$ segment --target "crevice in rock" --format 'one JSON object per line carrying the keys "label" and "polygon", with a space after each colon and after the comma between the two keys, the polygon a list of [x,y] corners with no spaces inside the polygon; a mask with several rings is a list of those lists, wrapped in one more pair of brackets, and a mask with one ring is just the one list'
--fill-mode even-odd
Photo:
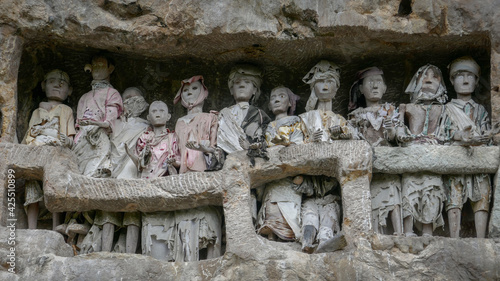
{"label": "crevice in rock", "polygon": [[398,16],[399,16],[403,17],[408,16],[412,13],[412,0],[401,0],[398,11]]}

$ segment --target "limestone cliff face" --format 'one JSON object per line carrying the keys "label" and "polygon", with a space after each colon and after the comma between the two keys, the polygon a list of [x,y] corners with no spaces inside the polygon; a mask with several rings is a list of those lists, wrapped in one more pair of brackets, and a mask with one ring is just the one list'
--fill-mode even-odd
{"label": "limestone cliff face", "polygon": [[[254,63],[265,70],[262,107],[271,88],[283,84],[301,96],[298,113],[302,113],[310,88],[300,80],[319,59],[329,59],[342,66],[341,84],[333,110],[346,115],[349,89],[358,70],[375,65],[383,67],[389,90],[384,98],[397,104],[407,102],[409,97],[400,94],[417,68],[429,62],[441,67],[446,78],[446,65],[461,55],[472,55],[482,67],[480,86],[476,99],[489,107],[493,123],[500,122],[500,12],[497,0],[480,1],[357,1],[310,1],[292,0],[270,1],[210,1],[102,0],[90,1],[68,0],[3,0],[0,5],[0,108],[1,115],[0,186],[5,191],[8,167],[16,169],[17,179],[32,178],[43,180],[47,206],[54,211],[81,211],[95,209],[129,211],[158,211],[212,204],[223,206],[226,226],[226,252],[221,258],[191,263],[165,263],[146,256],[108,253],[97,253],[73,257],[71,250],[57,233],[41,230],[17,230],[17,276],[0,271],[3,280],[101,280],[105,279],[250,280],[499,280],[500,274],[500,196],[494,196],[488,239],[406,238],[378,235],[371,231],[369,181],[372,172],[401,173],[409,169],[450,174],[448,166],[466,173],[469,167],[491,174],[499,168],[497,147],[472,152],[456,148],[442,148],[423,151],[372,150],[363,142],[339,142],[333,145],[312,145],[271,152],[271,161],[258,160],[254,168],[249,167],[247,157],[243,153],[230,157],[222,172],[177,176],[145,182],[89,179],[78,175],[72,153],[62,148],[30,148],[16,144],[24,135],[31,112],[42,99],[40,85],[45,72],[55,67],[67,70],[73,82],[74,93],[68,104],[75,109],[79,97],[88,90],[91,78],[83,72],[83,66],[97,52],[104,51],[115,60],[117,66],[111,82],[120,92],[130,86],[139,86],[146,90],[147,101],[164,100],[170,106],[182,79],[199,74],[204,75],[210,94],[206,109],[218,110],[233,103],[227,88],[227,76],[232,65],[238,62]],[[256,235],[250,216],[250,190],[268,181],[297,174],[322,174],[336,177],[342,183],[343,225],[349,247],[333,253],[305,255],[295,243],[277,243]],[[6,193],[0,194],[0,222],[6,226]],[[5,269],[9,245],[2,239],[0,251],[0,262]],[[183,108],[174,107],[170,128],[183,113]],[[0,237],[8,237],[8,229],[0,226]],[[139,194],[131,187],[144,188],[147,192]],[[17,216],[23,217],[19,198]],[[494,188],[500,191],[496,178]]]}

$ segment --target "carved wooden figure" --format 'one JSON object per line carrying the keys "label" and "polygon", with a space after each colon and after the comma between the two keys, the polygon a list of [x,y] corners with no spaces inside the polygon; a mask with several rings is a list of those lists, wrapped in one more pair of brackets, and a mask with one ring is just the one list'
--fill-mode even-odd
{"label": "carved wooden figure", "polygon": [[[178,137],[178,143],[181,157],[179,173],[200,172],[216,168],[221,161],[222,151],[217,148],[217,139],[218,119],[216,114],[203,112],[203,104],[208,95],[208,91],[202,76],[194,76],[181,82],[181,87],[174,99],[174,104],[180,102],[187,110],[187,115],[180,117],[177,121],[175,130]],[[203,206],[192,209],[175,211],[176,228],[174,238],[174,255],[176,261],[196,261],[200,259],[199,253],[201,249],[207,248],[207,259],[214,258],[221,255],[222,226],[222,219],[219,209],[213,206]]]}
{"label": "carved wooden figure", "polygon": [[[322,60],[313,67],[302,80],[311,86],[311,94],[306,105],[306,113],[301,114],[301,127],[304,134],[304,142],[330,142],[341,139],[350,139],[357,138],[354,128],[340,115],[332,112],[332,102],[340,85],[340,68],[329,61]],[[334,179],[321,176],[307,177],[303,187],[311,191],[303,193],[311,195],[302,202],[302,251],[311,252],[336,238],[336,234],[340,233],[340,213],[339,196],[330,193],[338,184]]]}
{"label": "carved wooden figure", "polygon": [[[382,70],[376,67],[372,67],[359,71],[356,75],[356,80],[351,88],[350,95],[350,110],[356,109],[349,114],[350,121],[354,123],[361,137],[367,141],[372,147],[381,146],[391,146],[394,142],[396,134],[396,128],[402,125],[399,119],[398,111],[394,105],[388,103],[382,104],[380,102],[387,89]],[[380,233],[384,233],[384,229],[387,225],[386,221],[389,215],[393,226],[395,235],[402,235],[401,200],[401,180],[399,175],[381,174],[374,174],[370,184],[372,204],[372,216],[374,229]]]}
{"label": "carved wooden figure", "polygon": [[[117,120],[115,128],[111,137],[112,147],[111,159],[112,165],[112,178],[129,179],[139,178],[139,174],[137,168],[126,152],[126,147],[135,145],[138,139],[141,135],[149,126],[149,122],[139,116],[148,108],[149,104],[145,101],[142,91],[135,87],[130,87],[123,92],[122,97],[124,109],[121,118]],[[137,245],[139,238],[139,233],[141,225],[141,217],[140,212],[126,212],[123,216],[123,220],[122,225],[127,228],[125,241],[125,245],[118,243],[121,247],[117,247],[115,244],[115,251],[123,251],[127,253],[136,253]],[[116,249],[122,247],[125,249]]]}
{"label": "carved wooden figure", "polygon": [[[457,95],[457,99],[452,99],[446,106],[446,116],[443,121],[446,132],[446,141],[452,144],[458,144],[466,146],[475,145],[485,145],[490,142],[491,138],[489,117],[485,107],[475,102],[471,97],[479,81],[480,73],[480,66],[470,57],[462,57],[453,61],[449,66],[450,79]],[[464,203],[468,200],[470,200],[474,212],[476,233],[478,238],[484,238],[486,234],[487,221],[491,196],[491,187],[490,176],[487,174],[475,174],[473,175],[455,175],[446,177],[446,182],[449,186],[449,195],[446,204],[446,208],[449,222],[450,236],[454,238],[458,238],[460,233],[461,211]]]}
{"label": "carved wooden figure", "polygon": [[217,136],[217,145],[227,154],[246,149],[253,165],[255,157],[268,158],[265,148],[264,133],[270,119],[264,111],[253,105],[260,95],[260,86],[262,82],[262,74],[260,70],[253,66],[247,65],[241,65],[233,68],[230,73],[228,83],[230,91],[236,102],[236,104],[221,110],[219,116],[219,126]]}
{"label": "carved wooden figure", "polygon": [[[180,157],[177,139],[176,135],[167,129],[166,123],[171,117],[167,106],[164,102],[156,101],[150,105],[148,119],[152,126],[142,133],[138,139],[134,151],[127,147],[127,152],[140,172],[140,177],[144,179],[151,179],[168,175],[177,174],[177,169],[180,165]],[[174,234],[172,229],[175,225],[175,219],[172,212],[159,212],[155,213],[146,213],[142,215],[142,250],[143,254],[149,255],[161,260],[173,260],[173,255],[171,242],[171,238]]]}
{"label": "carved wooden figure", "polygon": [[[301,213],[302,193],[293,188],[296,187],[302,183],[302,176],[284,178],[268,183],[262,193],[262,206],[259,211],[257,222],[257,233],[268,236],[272,240],[276,240],[276,237],[284,241],[293,241],[298,240],[301,236],[300,228],[301,224]],[[271,149],[278,145],[286,146],[303,143],[303,134],[300,128],[300,118],[293,115],[298,97],[290,89],[283,87],[277,87],[271,91],[269,107],[275,116],[275,120],[269,123],[265,136],[267,146]]]}
{"label": "carved wooden figure", "polygon": [[[441,71],[435,66],[428,64],[418,69],[409,84],[405,92],[411,95],[411,103],[399,105],[401,122],[405,122],[410,132],[405,132],[402,126],[397,132],[399,142],[406,146],[421,145],[435,145],[442,144],[440,123],[444,112],[444,103],[447,97]],[[406,236],[416,236],[413,230],[414,221],[421,222],[423,236],[431,236],[435,228],[443,225],[442,211],[445,198],[443,183],[441,175],[426,173],[407,173],[402,176],[403,225]]]}
{"label": "carved wooden figure", "polygon": [[[110,177],[112,168],[110,159],[111,151],[111,144],[110,135],[114,131],[117,120],[121,114],[123,108],[122,99],[118,91],[112,87],[109,81],[111,73],[114,71],[114,65],[104,57],[97,56],[92,59],[92,65],[85,65],[85,70],[91,72],[93,78],[92,85],[92,90],[83,95],[78,102],[76,126],[78,131],[75,137],[75,143],[73,147],[81,173],[86,176],[96,177],[101,178]],[[120,213],[115,213],[98,211],[94,220],[94,224],[102,227],[102,251],[111,251],[115,226],[121,226],[122,220]]]}
{"label": "carved wooden figure", "polygon": [[[73,91],[70,82],[68,74],[60,70],[56,69],[46,74],[41,85],[42,89],[45,93],[48,100],[40,103],[38,108],[32,113],[27,132],[23,142],[29,145],[44,145],[63,146],[71,148],[73,143],[73,138],[75,134],[73,112],[71,108],[63,103]],[[39,213],[39,202],[43,200],[43,192],[41,184],[35,180],[27,180],[26,184],[25,201],[24,205],[27,210],[28,220],[28,227],[36,230]],[[52,213],[53,225],[53,230],[60,224],[59,213]]]}

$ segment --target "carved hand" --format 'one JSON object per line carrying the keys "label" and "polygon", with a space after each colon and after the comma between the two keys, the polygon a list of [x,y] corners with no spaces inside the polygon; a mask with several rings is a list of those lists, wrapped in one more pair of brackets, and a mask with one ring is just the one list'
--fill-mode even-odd
{"label": "carved hand", "polygon": [[313,141],[316,142],[321,142],[323,133],[323,130],[319,129],[317,129],[313,134]]}
{"label": "carved hand", "polygon": [[130,157],[136,166],[137,168],[139,165],[139,158],[136,154],[131,151],[131,147],[130,149],[127,144],[124,144],[127,155]]}
{"label": "carved hand", "polygon": [[186,144],[186,148],[199,151],[206,153],[211,153],[215,152],[215,149],[211,147],[208,147],[202,144],[198,144],[197,142],[193,141],[188,141]]}
{"label": "carved hand", "polygon": [[71,149],[73,145],[73,143],[72,139],[68,137],[64,134],[63,133],[59,133],[59,137],[63,145],[63,146],[67,147]]}
{"label": "carved hand", "polygon": [[352,139],[352,133],[348,133],[344,134],[345,133],[341,133],[339,136],[340,139]]}
{"label": "carved hand", "polygon": [[341,126],[337,125],[335,126],[333,126],[329,129],[332,137],[335,138],[339,137],[342,133],[343,132]]}
{"label": "carved hand", "polygon": [[245,150],[248,150],[250,146],[250,145],[249,141],[241,136],[239,138],[239,143],[241,147]]}
{"label": "carved hand", "polygon": [[79,125],[84,126],[91,125],[95,125],[102,128],[110,128],[110,126],[109,122],[103,122],[92,120],[80,120],[79,123]]}

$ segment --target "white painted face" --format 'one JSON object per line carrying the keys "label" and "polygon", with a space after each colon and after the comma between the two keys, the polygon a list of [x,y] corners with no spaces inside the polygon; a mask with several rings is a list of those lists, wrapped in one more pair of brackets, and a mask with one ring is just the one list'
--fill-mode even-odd
{"label": "white painted face", "polygon": [[171,115],[169,114],[168,107],[163,103],[155,103],[155,102],[150,105],[149,112],[149,120],[153,126],[163,125],[167,124],[165,123],[170,120]]}
{"label": "white painted face", "polygon": [[252,97],[256,92],[257,90],[251,80],[243,76],[236,78],[232,87],[232,93],[236,102],[249,102]]}
{"label": "white painted face", "polygon": [[182,95],[182,100],[186,103],[190,105],[195,103],[200,95],[202,89],[202,85],[200,81],[196,81],[192,83],[184,85],[181,95]]}
{"label": "white painted face", "polygon": [[433,68],[429,68],[423,75],[422,86],[421,91],[424,92],[435,94],[437,91],[440,85],[441,79],[442,79],[439,74],[434,72]]}
{"label": "white painted face", "polygon": [[287,90],[283,88],[279,88],[271,93],[270,98],[270,108],[274,115],[281,113],[286,112],[287,112],[290,105],[289,97],[286,91]]}
{"label": "white painted face", "polygon": [[59,72],[52,72],[48,74],[48,75],[42,86],[44,87],[45,92],[48,99],[51,100],[63,101],[67,99],[71,92],[71,88],[69,84],[66,80],[64,76]]}
{"label": "white painted face", "polygon": [[452,82],[452,83],[457,94],[471,94],[474,90],[476,86],[477,82],[477,78],[473,73],[466,71],[461,71],[453,77]]}
{"label": "white painted face", "polygon": [[361,93],[362,93],[367,101],[374,102],[379,102],[382,97],[385,94],[387,87],[382,76],[383,75],[373,75],[367,77],[363,79],[363,83],[360,88]]}
{"label": "white painted face", "polygon": [[337,92],[338,88],[338,86],[334,78],[328,78],[324,79],[319,79],[315,81],[314,87],[315,93],[319,101],[331,101],[335,96]]}

